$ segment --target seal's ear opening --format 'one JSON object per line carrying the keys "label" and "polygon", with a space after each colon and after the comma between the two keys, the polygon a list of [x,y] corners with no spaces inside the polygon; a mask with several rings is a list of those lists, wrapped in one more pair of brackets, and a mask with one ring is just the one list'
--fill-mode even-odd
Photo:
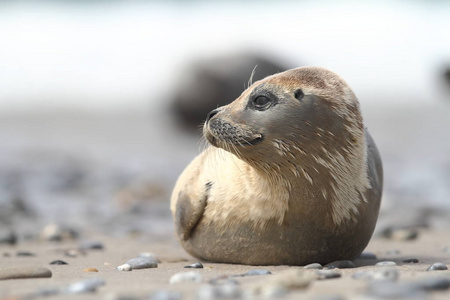
{"label": "seal's ear opening", "polygon": [[302,90],[300,89],[299,89],[295,91],[294,95],[297,100],[301,100],[304,96],[304,94]]}

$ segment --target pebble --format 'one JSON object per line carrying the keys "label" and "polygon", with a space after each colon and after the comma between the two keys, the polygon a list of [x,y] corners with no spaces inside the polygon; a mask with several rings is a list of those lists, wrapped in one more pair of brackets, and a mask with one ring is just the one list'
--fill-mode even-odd
{"label": "pebble", "polygon": [[19,267],[17,268],[10,268],[0,269],[0,280],[11,279],[34,278],[48,278],[52,277],[52,273],[49,269],[40,267]]}
{"label": "pebble", "polygon": [[415,258],[412,258],[408,259],[404,259],[403,262],[406,263],[418,263],[419,261],[419,260]]}
{"label": "pebble", "polygon": [[312,263],[307,265],[306,265],[302,268],[307,269],[323,269],[322,265],[318,263]]}
{"label": "pebble", "polygon": [[392,249],[394,250],[387,250],[385,253],[388,255],[394,256],[396,255],[400,255],[401,253],[401,251],[396,249]]}
{"label": "pebble", "polygon": [[86,254],[83,250],[79,249],[69,249],[64,252],[65,255],[69,257],[76,257],[80,255],[84,255]]}
{"label": "pebble", "polygon": [[375,266],[383,267],[390,266],[396,266],[397,264],[395,262],[391,261],[382,261],[377,263],[376,262]]}
{"label": "pebble", "polygon": [[252,269],[254,270],[250,270],[244,274],[244,276],[246,275],[250,276],[259,275],[268,275],[272,274],[271,271],[262,269]]}
{"label": "pebble", "polygon": [[206,285],[202,285],[198,290],[196,299],[201,300],[225,299],[242,299],[244,294],[242,290],[239,286],[235,285],[226,285],[218,286]]}
{"label": "pebble", "polygon": [[85,250],[103,250],[104,248],[104,244],[98,241],[86,241],[82,243],[81,242],[80,249]]}
{"label": "pebble", "polygon": [[32,257],[36,256],[35,253],[27,251],[17,251],[16,254],[16,256],[28,257]]}
{"label": "pebble", "polygon": [[59,242],[65,240],[73,240],[78,238],[79,236],[78,232],[73,229],[64,227],[57,224],[48,224],[48,225],[44,227],[41,231],[40,236],[41,239],[47,241],[55,241]]}
{"label": "pebble", "polygon": [[444,270],[448,270],[448,268],[445,264],[441,263],[437,262],[439,263],[435,263],[431,265],[427,268],[427,271],[431,271]]}
{"label": "pebble", "polygon": [[91,267],[83,269],[83,272],[99,272],[98,269]]}
{"label": "pebble", "polygon": [[132,267],[128,264],[123,264],[119,266],[115,269],[117,270],[122,271],[132,271]]}
{"label": "pebble", "polygon": [[199,272],[191,271],[189,272],[183,272],[177,273],[171,276],[170,281],[169,279],[170,284],[186,282],[194,282],[198,283],[202,281],[202,276]]}
{"label": "pebble", "polygon": [[128,262],[124,263],[130,265],[133,270],[136,269],[156,268],[158,267],[158,263],[156,259],[152,257],[137,257],[126,261]]}
{"label": "pebble", "polygon": [[419,235],[417,229],[411,228],[413,229],[401,229],[393,230],[391,233],[391,234],[390,238],[397,241],[407,241],[417,239],[418,235]]}
{"label": "pebble", "polygon": [[328,269],[330,270],[318,270],[316,271],[317,279],[324,280],[322,279],[327,279],[340,278],[342,274],[334,270]]}
{"label": "pebble", "polygon": [[371,272],[369,277],[368,279],[372,281],[380,281],[384,280],[393,282],[397,281],[399,277],[399,273],[396,269],[392,268],[382,268],[382,269],[375,271]]}
{"label": "pebble", "polygon": [[18,238],[14,231],[11,230],[5,231],[2,230],[0,233],[0,244],[4,244],[15,245],[17,242]]}
{"label": "pebble", "polygon": [[190,265],[184,266],[184,268],[203,268],[203,265],[201,263],[197,262],[195,263],[194,263]]}
{"label": "pebble", "polygon": [[180,300],[182,299],[182,295],[180,292],[174,291],[167,291],[161,290],[155,292],[146,299],[151,300]]}
{"label": "pebble", "polygon": [[400,283],[388,281],[375,281],[370,284],[366,294],[369,297],[363,299],[394,299],[423,300],[427,299],[425,292],[416,285],[412,283]]}
{"label": "pebble", "polygon": [[325,268],[329,269],[333,269],[337,268],[342,269],[351,268],[355,268],[355,266],[353,262],[348,260],[343,260],[339,261],[335,261],[326,265],[325,264]]}
{"label": "pebble", "polygon": [[51,265],[68,265],[68,263],[62,260],[53,260],[55,261],[51,261],[50,264]]}
{"label": "pebble", "polygon": [[377,259],[377,257],[374,253],[370,252],[364,252],[359,255],[358,259]]}
{"label": "pebble", "polygon": [[302,269],[297,268],[293,268],[276,274],[268,277],[264,280],[260,281],[258,285],[255,286],[253,292],[257,295],[261,295],[265,297],[270,297],[281,296],[289,290],[299,289],[303,289],[307,288],[314,279],[314,276],[310,274]]}
{"label": "pebble", "polygon": [[[212,284],[213,285],[237,285],[240,283],[235,279],[229,277],[231,276],[224,275],[220,275],[208,281],[208,283]],[[240,274],[239,276],[241,276]]]}
{"label": "pebble", "polygon": [[65,293],[74,294],[91,292],[95,292],[96,291],[98,287],[105,285],[105,281],[103,279],[97,278],[93,278],[86,280],[78,282],[77,282],[66,287],[64,290]]}
{"label": "pebble", "polygon": [[422,289],[426,291],[446,290],[450,288],[450,278],[446,277],[430,276],[431,277],[426,277],[416,283]]}

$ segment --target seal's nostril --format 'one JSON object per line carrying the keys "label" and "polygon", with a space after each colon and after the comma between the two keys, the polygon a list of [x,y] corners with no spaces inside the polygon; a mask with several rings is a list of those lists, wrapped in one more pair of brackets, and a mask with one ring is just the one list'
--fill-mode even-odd
{"label": "seal's nostril", "polygon": [[220,111],[219,109],[216,109],[212,110],[212,111],[208,113],[206,120],[206,122],[207,122]]}

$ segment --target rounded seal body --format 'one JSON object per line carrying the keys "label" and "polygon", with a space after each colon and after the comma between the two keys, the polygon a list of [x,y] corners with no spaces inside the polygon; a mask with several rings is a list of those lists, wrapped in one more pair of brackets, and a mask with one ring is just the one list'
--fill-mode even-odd
{"label": "rounded seal body", "polygon": [[180,176],[172,193],[171,208],[175,223],[177,234],[182,245],[191,255],[208,261],[260,265],[303,265],[314,262],[325,264],[335,260],[352,259],[362,252],[371,238],[377,219],[382,191],[382,163],[374,142],[363,124],[358,101],[351,89],[337,74],[322,68],[303,67],[270,76],[253,84],[235,101],[210,113],[204,125],[204,136],[211,145],[192,161]]}

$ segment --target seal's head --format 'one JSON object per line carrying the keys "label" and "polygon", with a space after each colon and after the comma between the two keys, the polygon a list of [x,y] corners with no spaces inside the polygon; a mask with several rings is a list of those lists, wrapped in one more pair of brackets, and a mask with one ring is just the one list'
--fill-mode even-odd
{"label": "seal's head", "polygon": [[[336,223],[352,219],[358,214],[356,206],[364,200],[363,192],[370,186],[367,176],[365,161],[366,149],[364,128],[357,98],[345,81],[336,74],[326,69],[314,67],[302,67],[274,75],[254,83],[233,102],[210,112],[204,125],[204,136],[213,146],[221,148],[233,154],[258,170],[276,178],[278,182],[283,182],[289,189],[296,188],[296,182],[300,183],[297,187],[314,186],[314,182],[320,181],[324,198],[331,200],[333,209],[331,213]],[[351,177],[351,181],[341,179]]]}

